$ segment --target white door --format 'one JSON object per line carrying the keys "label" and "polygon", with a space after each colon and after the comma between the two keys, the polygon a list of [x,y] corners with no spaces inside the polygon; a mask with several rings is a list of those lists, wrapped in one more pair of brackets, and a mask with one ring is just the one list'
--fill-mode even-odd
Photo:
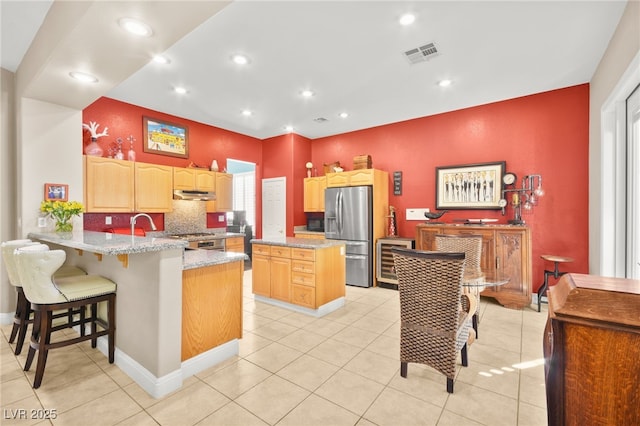
{"label": "white door", "polygon": [[627,175],[627,233],[626,277],[632,279],[640,279],[640,87],[639,85],[627,100],[627,150],[628,154]]}
{"label": "white door", "polygon": [[262,239],[286,238],[286,177],[280,177],[276,178],[262,179]]}

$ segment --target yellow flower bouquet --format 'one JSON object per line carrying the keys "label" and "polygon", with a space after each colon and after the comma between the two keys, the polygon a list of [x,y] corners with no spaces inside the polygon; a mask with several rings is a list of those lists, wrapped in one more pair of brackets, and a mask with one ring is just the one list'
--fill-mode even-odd
{"label": "yellow flower bouquet", "polygon": [[40,211],[49,214],[56,222],[56,232],[71,232],[73,229],[72,217],[78,215],[84,211],[82,203],[75,201],[45,201],[47,200],[41,202]]}

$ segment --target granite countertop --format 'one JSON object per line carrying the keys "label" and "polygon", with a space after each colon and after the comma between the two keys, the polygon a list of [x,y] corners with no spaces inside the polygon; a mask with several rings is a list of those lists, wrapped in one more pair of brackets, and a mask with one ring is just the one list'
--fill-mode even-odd
{"label": "granite countertop", "polygon": [[[203,230],[205,231],[194,231],[194,232],[209,234],[204,237],[212,240],[219,239],[224,239],[236,237],[245,237],[244,233],[225,232],[221,232],[211,231]],[[161,238],[168,238],[174,234],[169,232],[163,231],[151,231],[147,232],[147,236],[151,236]],[[198,241],[204,238],[203,237],[201,236],[191,236],[193,237],[184,238],[183,237],[184,241]]]}
{"label": "granite countertop", "polygon": [[28,234],[29,238],[62,246],[105,255],[118,255],[160,251],[174,249],[184,249],[189,243],[185,240],[175,239],[147,236],[146,237],[138,236],[90,231],[75,230],[71,233],[46,233],[32,232]]}
{"label": "granite countertop", "polygon": [[331,247],[334,246],[345,245],[345,242],[340,240],[313,239],[305,238],[286,237],[284,238],[260,239],[253,239],[249,242],[253,244],[260,244],[291,247],[296,248],[305,248],[310,249]]}
{"label": "granite countertop", "polygon": [[187,270],[192,269],[222,264],[244,260],[249,260],[249,257],[245,253],[225,252],[214,250],[185,250],[183,258],[184,258],[183,265],[183,270]]}

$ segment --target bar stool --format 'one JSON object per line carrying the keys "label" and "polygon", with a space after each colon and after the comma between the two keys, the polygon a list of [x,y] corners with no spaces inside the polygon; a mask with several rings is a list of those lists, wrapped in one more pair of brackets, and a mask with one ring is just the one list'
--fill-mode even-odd
{"label": "bar stool", "polygon": [[[15,250],[16,265],[25,296],[31,303],[34,314],[31,343],[23,371],[29,371],[37,350],[38,356],[33,388],[39,388],[42,382],[49,350],[90,340],[93,348],[97,347],[97,338],[106,335],[108,339],[108,353],[109,363],[114,363],[115,345],[115,310],[116,284],[104,277],[93,275],[72,276],[53,281],[53,273],[65,262],[66,254],[63,250],[53,250],[43,251],[31,245]],[[56,326],[52,324],[54,310],[80,309],[82,313],[77,321],[75,317],[71,323]],[[79,326],[81,332],[79,337],[51,340],[51,333],[72,326]],[[101,302],[107,302],[107,322],[98,317],[97,306]],[[90,306],[90,314],[88,318],[83,314],[86,306]],[[87,324],[91,326],[89,334],[83,333]],[[103,329],[98,330],[98,324]]]}
{"label": "bar stool", "polygon": [[[43,246],[45,250],[48,250],[48,246],[26,239],[12,240],[4,242],[0,245],[9,281],[15,287],[17,294],[17,301],[15,311],[13,328],[9,339],[9,343],[13,343],[17,335],[18,338],[14,352],[15,355],[19,355],[23,346],[28,326],[32,322],[31,317],[31,304],[25,297],[19,278],[14,259],[14,252],[16,249],[28,246]],[[81,275],[86,275],[86,271],[71,265],[62,265],[54,274],[54,280],[58,278]],[[61,317],[65,315],[58,315],[55,317]],[[69,311],[67,315],[72,314]]]}
{"label": "bar stool", "polygon": [[568,272],[559,272],[559,263],[568,263],[573,262],[574,258],[552,255],[541,255],[541,258],[547,261],[554,262],[554,271],[548,270],[544,270],[544,279],[543,283],[537,292],[537,309],[539,313],[541,309],[541,298],[546,292],[548,288],[548,279],[550,275],[557,279]]}

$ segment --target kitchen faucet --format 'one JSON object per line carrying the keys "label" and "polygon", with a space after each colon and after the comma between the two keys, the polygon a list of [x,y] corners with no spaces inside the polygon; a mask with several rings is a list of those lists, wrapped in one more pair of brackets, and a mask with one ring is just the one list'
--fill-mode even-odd
{"label": "kitchen faucet", "polygon": [[139,213],[132,217],[131,217],[130,221],[131,227],[131,234],[133,237],[135,232],[134,230],[137,218],[141,216],[147,217],[146,218],[150,221],[151,227],[153,231],[157,230],[157,228],[153,221],[153,219],[147,214],[143,213]]}

